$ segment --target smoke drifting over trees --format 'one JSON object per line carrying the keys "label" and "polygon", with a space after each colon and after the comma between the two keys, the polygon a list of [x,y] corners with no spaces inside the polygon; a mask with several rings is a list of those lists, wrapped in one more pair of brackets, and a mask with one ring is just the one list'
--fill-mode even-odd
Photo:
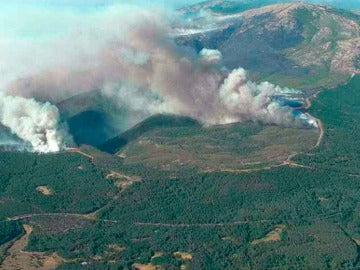
{"label": "smoke drifting over trees", "polygon": [[[256,84],[248,80],[246,73],[241,67],[231,72],[221,65],[222,56],[219,51],[204,49],[198,55],[189,49],[178,47],[173,40],[172,35],[171,22],[167,16],[155,11],[145,10],[134,10],[131,15],[125,16],[121,13],[114,12],[122,6],[106,11],[102,11],[98,25],[87,28],[80,29],[81,35],[73,39],[76,33],[64,38],[41,42],[29,42],[29,48],[23,52],[27,59],[41,64],[25,75],[21,72],[12,74],[11,79],[6,78],[6,93],[0,95],[0,122],[11,129],[13,133],[25,141],[30,142],[34,150],[40,152],[51,152],[58,151],[63,147],[64,133],[59,127],[59,113],[56,107],[48,103],[41,103],[35,100],[56,102],[75,94],[101,88],[103,94],[118,99],[118,104],[125,104],[130,111],[140,112],[144,118],[155,113],[174,113],[190,116],[208,124],[220,124],[250,120],[283,125],[294,125],[296,120],[289,108],[281,106],[272,98],[274,94],[281,92],[281,88],[268,83]],[[32,59],[31,50],[44,52],[43,59]],[[35,54],[37,58],[42,54]]]}
{"label": "smoke drifting over trees", "polygon": [[37,102],[33,99],[27,99],[20,97],[6,96],[0,93],[0,123],[9,128],[17,136],[25,141],[30,143],[33,149],[38,152],[56,152],[62,149],[63,141],[63,134],[59,127],[59,113],[57,108],[49,103],[44,103],[44,104]]}

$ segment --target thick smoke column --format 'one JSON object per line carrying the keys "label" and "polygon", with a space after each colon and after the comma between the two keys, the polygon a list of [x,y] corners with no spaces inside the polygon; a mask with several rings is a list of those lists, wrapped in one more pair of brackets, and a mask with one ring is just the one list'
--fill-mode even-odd
{"label": "thick smoke column", "polygon": [[216,50],[208,49],[205,48],[200,51],[199,55],[201,59],[202,60],[206,63],[213,64],[217,64],[221,62],[223,58],[222,54],[220,51]]}
{"label": "thick smoke column", "polygon": [[49,103],[40,103],[32,99],[26,99],[21,97],[7,96],[1,93],[0,94],[0,123],[5,126],[11,129],[12,132],[20,138],[29,143],[30,143],[34,151],[43,153],[54,152],[61,150],[63,143],[63,138],[59,126],[59,113],[57,108]]}
{"label": "thick smoke column", "polygon": [[[246,73],[242,68],[231,71],[222,66],[222,56],[219,51],[204,49],[198,54],[190,49],[177,46],[173,36],[172,22],[158,13],[145,10],[134,12],[129,16],[114,16],[114,10],[111,11],[111,19],[104,15],[105,19],[96,27],[80,29],[81,35],[74,33],[67,38],[42,44],[34,43],[34,48],[29,45],[30,50],[41,52],[36,55],[39,66],[28,74],[19,72],[18,76],[12,73],[10,83],[4,86],[8,90],[7,94],[0,95],[0,111],[1,123],[9,128],[21,138],[31,143],[35,150],[41,152],[58,151],[62,146],[63,137],[59,127],[59,114],[56,108],[48,103],[39,103],[32,99],[34,96],[37,100],[57,102],[81,92],[99,89],[106,95],[118,100],[119,106],[126,106],[132,119],[126,121],[131,125],[155,113],[171,113],[187,115],[200,120],[207,124],[220,124],[243,121],[257,121],[288,126],[296,124],[297,120],[290,109],[281,105],[272,97],[282,92],[281,88],[266,82],[257,84],[248,80]],[[25,54],[24,59],[31,59],[31,51]],[[11,66],[21,66],[13,62]],[[38,59],[44,54],[44,59]],[[74,52],[71,48],[78,48]]]}
{"label": "thick smoke column", "polygon": [[282,106],[278,103],[273,101],[274,95],[281,94],[282,90],[281,88],[270,83],[266,82],[258,84],[248,80],[246,71],[241,68],[232,71],[226,79],[220,90],[220,99],[228,111],[229,115],[234,114],[230,121],[253,120],[259,120],[263,122],[276,124],[279,125],[289,125],[295,120],[290,109]]}
{"label": "thick smoke column", "polygon": [[[148,104],[153,105],[147,113],[166,112],[185,115],[201,120],[206,124],[220,124],[250,120],[282,125],[293,125],[296,121],[290,108],[284,107],[274,100],[273,96],[282,92],[282,88],[266,82],[259,84],[249,81],[245,70],[240,68],[230,72],[222,65],[222,54],[219,50],[202,49],[199,54],[188,52],[176,45],[168,34],[171,30],[150,21],[135,25],[126,35],[126,39],[116,45],[111,50],[113,58],[112,67],[106,69],[120,71],[118,79],[132,84],[137,90],[132,92],[133,96],[127,90],[123,96],[124,88],[113,89],[113,94],[119,98],[126,97],[126,101],[136,107],[132,99],[137,100],[137,96],[143,97],[147,95]],[[161,97],[160,101],[152,98],[147,94],[150,90]],[[150,106],[141,106],[146,110]]]}

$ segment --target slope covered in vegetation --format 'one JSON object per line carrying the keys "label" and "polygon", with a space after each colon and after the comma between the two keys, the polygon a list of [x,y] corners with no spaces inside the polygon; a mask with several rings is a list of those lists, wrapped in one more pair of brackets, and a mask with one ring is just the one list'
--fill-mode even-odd
{"label": "slope covered in vegetation", "polygon": [[[165,171],[139,164],[131,165],[125,163],[116,165],[117,174],[111,174],[110,178],[97,181],[90,185],[80,185],[85,191],[76,195],[78,199],[86,198],[87,203],[94,200],[88,196],[96,195],[98,200],[109,202],[92,218],[85,216],[37,216],[25,218],[22,222],[30,222],[34,228],[27,250],[57,253],[68,260],[60,269],[78,269],[83,261],[94,269],[130,269],[135,265],[145,265],[162,269],[222,269],[359,269],[358,246],[360,242],[359,212],[360,192],[358,165],[359,153],[356,139],[360,116],[356,101],[360,94],[360,77],[355,77],[347,86],[320,94],[313,102],[312,113],[324,120],[325,136],[320,146],[297,157],[295,162],[306,167],[285,166],[245,173],[215,172],[200,172],[194,168],[185,166]],[[101,188],[112,193],[117,181],[121,192],[110,200],[98,195]],[[20,183],[10,176],[8,183],[3,189],[2,198],[13,189],[19,189]],[[48,185],[59,191],[53,183],[38,182],[30,174],[27,186]],[[42,195],[41,206],[50,211],[51,198]],[[89,205],[76,209],[71,205],[65,206],[78,213],[95,209]],[[66,176],[63,181],[64,192],[68,184],[78,183]],[[79,157],[82,166],[92,166]],[[52,210],[62,212],[61,208],[52,206]],[[53,156],[44,156],[44,160],[56,158]],[[65,158],[57,164],[66,163]],[[31,202],[32,196],[26,199]],[[37,166],[35,161],[31,166]],[[71,158],[77,157],[72,153]],[[40,171],[46,170],[41,166]],[[53,179],[49,172],[49,179]]]}

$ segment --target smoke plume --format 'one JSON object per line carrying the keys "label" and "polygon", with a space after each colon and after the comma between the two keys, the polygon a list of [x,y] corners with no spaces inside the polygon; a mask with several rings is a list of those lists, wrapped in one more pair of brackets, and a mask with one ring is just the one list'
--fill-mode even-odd
{"label": "smoke plume", "polygon": [[63,138],[59,126],[59,113],[56,107],[48,103],[41,104],[33,99],[26,99],[21,97],[7,96],[0,93],[0,123],[9,128],[16,135],[25,141],[30,143],[34,151],[43,153],[56,152],[62,148]]}
{"label": "smoke plume", "polygon": [[[73,33],[66,38],[62,37],[41,43],[28,41],[29,51],[23,51],[26,57],[16,56],[24,63],[26,62],[31,72],[12,73],[6,85],[7,94],[0,94],[0,111],[1,123],[9,128],[18,136],[32,145],[34,150],[40,152],[59,151],[62,147],[64,135],[59,127],[59,113],[56,107],[45,101],[57,102],[81,92],[100,89],[104,95],[114,98],[120,106],[125,106],[134,116],[132,120],[128,121],[131,125],[155,113],[172,113],[190,116],[199,120],[206,124],[221,124],[248,120],[281,125],[294,125],[297,121],[289,108],[282,106],[273,99],[274,94],[281,93],[281,88],[266,82],[257,84],[249,80],[245,71],[241,68],[231,71],[222,66],[222,56],[219,51],[204,49],[198,54],[190,49],[177,46],[173,38],[172,20],[158,13],[145,10],[136,10],[129,16],[115,16],[112,9],[108,18],[105,12],[98,25],[78,30],[82,34]],[[37,59],[31,57],[31,52],[43,52],[34,54]],[[38,63],[32,70],[31,63]],[[46,102],[40,103],[32,98]]]}

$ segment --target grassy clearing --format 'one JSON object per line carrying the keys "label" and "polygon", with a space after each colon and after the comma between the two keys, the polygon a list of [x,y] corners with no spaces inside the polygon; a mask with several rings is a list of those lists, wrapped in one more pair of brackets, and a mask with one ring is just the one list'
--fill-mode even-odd
{"label": "grassy clearing", "polygon": [[287,128],[272,126],[263,126],[253,123],[244,123],[227,126],[217,126],[208,128],[196,129],[187,128],[165,129],[159,129],[155,131],[144,133],[139,139],[129,143],[121,152],[124,157],[123,164],[134,165],[140,163],[161,169],[168,170],[181,166],[194,166],[204,170],[214,171],[219,170],[227,170],[254,169],[279,164],[286,160],[293,152],[299,152],[304,151],[310,148],[315,144],[318,135],[316,130],[310,129],[305,129]]}

